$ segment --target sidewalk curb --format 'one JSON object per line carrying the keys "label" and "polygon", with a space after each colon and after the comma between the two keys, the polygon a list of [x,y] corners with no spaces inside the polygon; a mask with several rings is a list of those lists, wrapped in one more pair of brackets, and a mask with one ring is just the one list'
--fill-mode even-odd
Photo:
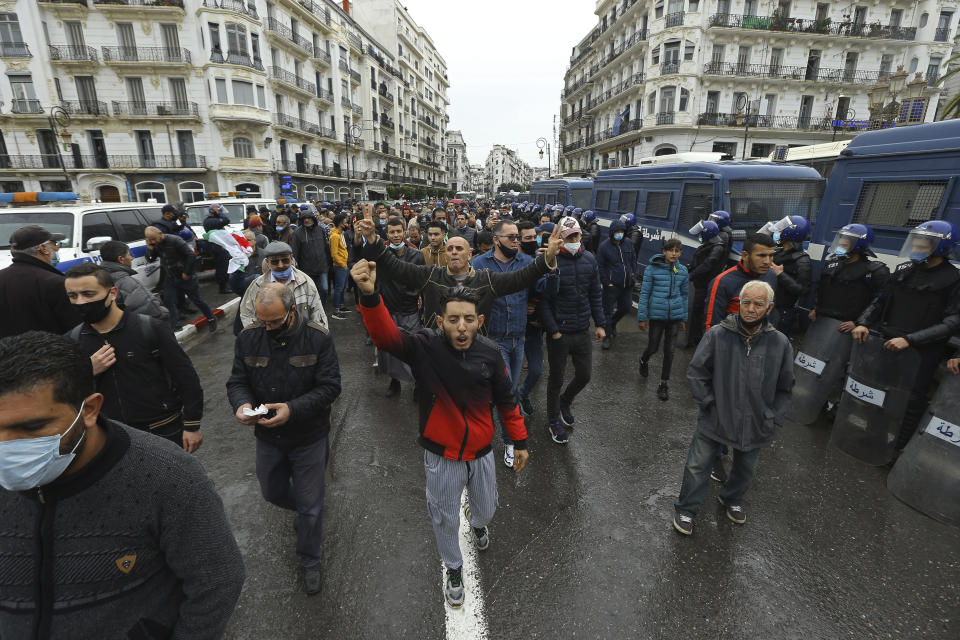
{"label": "sidewalk curb", "polygon": [[[203,340],[210,333],[199,331],[207,326],[207,320],[204,316],[184,326],[182,330],[176,333],[175,336],[179,344],[186,350]],[[226,329],[225,325],[234,318],[238,310],[241,298],[237,297],[230,300],[218,308],[213,309],[214,316],[218,319],[221,331]]]}

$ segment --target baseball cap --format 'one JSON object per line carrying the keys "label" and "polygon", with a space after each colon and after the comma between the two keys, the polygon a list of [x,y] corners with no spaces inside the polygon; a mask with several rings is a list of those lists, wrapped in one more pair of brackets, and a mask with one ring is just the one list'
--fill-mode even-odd
{"label": "baseball cap", "polygon": [[535,228],[535,230],[538,235],[544,233],[544,232],[548,233],[552,233],[555,227],[554,223],[550,222],[546,222]]}
{"label": "baseball cap", "polygon": [[15,231],[10,237],[10,248],[16,250],[22,250],[37,246],[49,241],[60,242],[66,238],[65,234],[56,233],[52,233],[43,227],[38,225],[27,225]]}
{"label": "baseball cap", "polygon": [[575,233],[580,233],[581,229],[578,222],[573,217],[565,216],[559,220],[559,224],[561,231],[561,237],[565,238]]}

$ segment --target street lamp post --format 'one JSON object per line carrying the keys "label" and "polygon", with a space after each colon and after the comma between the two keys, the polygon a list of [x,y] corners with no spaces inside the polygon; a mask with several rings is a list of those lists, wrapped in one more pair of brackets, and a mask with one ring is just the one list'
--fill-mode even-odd
{"label": "street lamp post", "polygon": [[539,149],[539,157],[542,159],[544,155],[544,150],[546,149],[547,156],[548,162],[548,173],[547,178],[550,179],[552,171],[551,164],[551,148],[549,143],[544,137],[540,137],[536,142]]}
{"label": "street lamp post", "polygon": [[351,172],[350,151],[351,139],[354,144],[358,144],[362,135],[362,128],[354,123],[345,134],[346,146],[346,162],[347,166],[348,190],[352,196],[351,179],[352,177]]}
{"label": "street lamp post", "polygon": [[[58,125],[64,129],[70,124],[71,120],[70,114],[60,105],[55,105],[51,107],[50,114],[48,118],[49,124],[55,140],[59,137]],[[72,182],[63,161],[59,141],[56,145],[58,162],[62,170],[67,183],[69,184],[72,191]]]}

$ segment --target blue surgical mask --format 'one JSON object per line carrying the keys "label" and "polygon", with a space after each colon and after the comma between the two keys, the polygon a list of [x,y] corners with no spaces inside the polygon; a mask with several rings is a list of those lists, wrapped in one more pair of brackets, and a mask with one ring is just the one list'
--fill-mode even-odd
{"label": "blue surgical mask", "polygon": [[59,264],[60,260],[59,253],[58,251],[55,251],[52,256],[51,259],[51,263],[50,261],[51,266],[55,267]]}
{"label": "blue surgical mask", "polygon": [[929,258],[930,254],[929,252],[911,252],[909,256],[911,261],[918,264],[922,264]]}
{"label": "blue surgical mask", "polygon": [[402,248],[404,245],[402,242],[398,244],[391,243],[390,242],[389,247],[394,250],[398,250]]}
{"label": "blue surgical mask", "polygon": [[292,265],[283,270],[272,270],[271,272],[275,279],[280,280],[285,280],[289,279],[292,274]]}
{"label": "blue surgical mask", "polygon": [[73,449],[67,454],[60,454],[60,442],[78,423],[83,410],[83,402],[77,415],[69,428],[63,434],[34,438],[26,438],[0,442],[0,459],[4,460],[0,468],[0,486],[10,491],[23,491],[47,485],[61,476],[75,458],[77,448],[85,437],[85,431]]}
{"label": "blue surgical mask", "polygon": [[277,231],[281,231],[286,227],[283,225],[276,225],[276,227],[275,227]]}
{"label": "blue surgical mask", "polygon": [[537,235],[536,240],[538,247],[543,245],[542,244],[543,240],[543,236],[538,236]]}
{"label": "blue surgical mask", "polygon": [[771,235],[775,243],[779,244],[780,242],[781,233],[779,232],[775,232]]}
{"label": "blue surgical mask", "polygon": [[624,237],[624,233],[622,232],[615,232],[613,236],[614,239],[618,241],[622,240]]}
{"label": "blue surgical mask", "polygon": [[834,253],[835,256],[839,258],[845,258],[848,254],[847,249],[843,247],[837,247],[837,248]]}

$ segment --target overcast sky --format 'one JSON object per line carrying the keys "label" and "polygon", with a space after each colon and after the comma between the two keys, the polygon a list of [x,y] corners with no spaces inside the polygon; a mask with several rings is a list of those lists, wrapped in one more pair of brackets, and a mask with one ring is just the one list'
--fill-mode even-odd
{"label": "overcast sky", "polygon": [[522,159],[534,166],[546,166],[546,158],[539,160],[536,140],[540,137],[553,138],[554,115],[559,116],[561,91],[572,48],[596,23],[593,0],[401,0],[415,21],[427,31],[447,65],[450,82],[449,129],[462,130],[470,164],[483,164],[493,144],[504,144],[517,151]]}

